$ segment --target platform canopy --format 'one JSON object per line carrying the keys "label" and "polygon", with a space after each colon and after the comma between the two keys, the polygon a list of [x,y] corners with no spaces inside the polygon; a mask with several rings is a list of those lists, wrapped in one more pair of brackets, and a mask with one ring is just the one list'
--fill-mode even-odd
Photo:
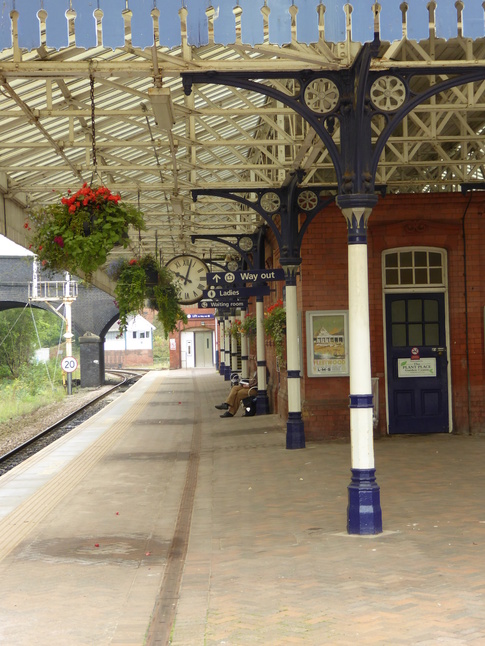
{"label": "platform canopy", "polygon": [[[144,211],[149,229],[132,237],[133,251],[152,252],[157,248],[165,262],[178,253],[191,252],[209,259],[225,255],[226,248],[211,240],[190,241],[193,234],[235,234],[252,232],[260,223],[258,216],[237,204],[214,198],[190,199],[193,188],[278,188],[296,168],[305,171],[303,184],[336,187],[335,171],[326,147],[307,122],[285,104],[270,97],[233,86],[196,82],[190,95],[183,93],[182,73],[221,72],[279,73],[261,81],[292,96],[298,91],[294,73],[345,70],[351,67],[363,46],[379,37],[379,55],[371,60],[371,70],[426,69],[439,61],[440,73],[417,78],[415,83],[429,85],[457,74],[462,67],[485,68],[485,14],[481,0],[407,0],[384,0],[380,5],[370,0],[325,0],[232,0],[184,0],[1,0],[0,11],[0,187],[6,202],[25,208],[59,199],[58,195],[93,180],[93,152],[102,181]],[[375,181],[389,192],[457,191],[462,183],[484,180],[485,80],[450,88],[415,108],[394,131],[382,153]],[[22,220],[7,209],[2,232],[27,246]],[[338,147],[340,134],[338,121],[330,134]],[[95,123],[95,150],[92,144],[92,118]],[[383,125],[374,121],[375,137]]]}

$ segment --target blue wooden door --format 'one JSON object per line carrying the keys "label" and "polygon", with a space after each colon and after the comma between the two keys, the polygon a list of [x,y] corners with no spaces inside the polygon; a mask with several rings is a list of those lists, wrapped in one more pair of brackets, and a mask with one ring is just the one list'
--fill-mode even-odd
{"label": "blue wooden door", "polygon": [[444,293],[386,294],[386,330],[389,434],[443,433],[449,431],[448,384]]}

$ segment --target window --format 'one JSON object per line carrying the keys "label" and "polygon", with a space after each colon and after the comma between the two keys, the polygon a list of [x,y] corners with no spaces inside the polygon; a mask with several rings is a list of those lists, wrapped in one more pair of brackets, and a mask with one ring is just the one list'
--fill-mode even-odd
{"label": "window", "polygon": [[137,338],[137,332],[135,331],[133,331],[132,335],[134,340],[135,339]]}
{"label": "window", "polygon": [[427,287],[436,286],[444,287],[444,270],[443,254],[441,251],[416,249],[418,250],[407,250],[387,252],[384,256],[384,287],[391,288],[419,286]]}
{"label": "window", "polygon": [[140,339],[144,339],[145,337],[145,332],[140,332]]}

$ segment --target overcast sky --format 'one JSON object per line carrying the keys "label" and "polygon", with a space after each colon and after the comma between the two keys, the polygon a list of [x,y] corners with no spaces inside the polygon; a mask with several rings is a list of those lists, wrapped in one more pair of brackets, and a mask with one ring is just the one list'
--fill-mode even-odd
{"label": "overcast sky", "polygon": [[0,235],[0,255],[5,256],[17,256],[34,255],[30,251],[19,245],[2,235]]}

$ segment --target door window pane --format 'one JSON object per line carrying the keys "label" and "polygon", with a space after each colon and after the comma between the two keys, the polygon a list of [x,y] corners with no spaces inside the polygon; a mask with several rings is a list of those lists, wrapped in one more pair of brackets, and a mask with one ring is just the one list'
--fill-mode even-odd
{"label": "door window pane", "polygon": [[407,345],[406,340],[406,324],[392,324],[392,343],[393,347],[403,347]]}
{"label": "door window pane", "polygon": [[405,317],[405,300],[400,300],[398,301],[393,301],[391,308],[391,318],[393,323],[405,322],[406,318]]}
{"label": "door window pane", "polygon": [[429,299],[424,299],[424,321],[438,321],[438,301]]}
{"label": "door window pane", "polygon": [[411,322],[422,322],[422,299],[414,299],[408,301],[408,320]]}
{"label": "door window pane", "polygon": [[419,346],[423,345],[423,341],[422,326],[421,324],[409,324],[408,330],[409,338],[408,342],[410,346]]}
{"label": "door window pane", "polygon": [[439,346],[439,323],[426,323],[425,326],[425,346]]}

